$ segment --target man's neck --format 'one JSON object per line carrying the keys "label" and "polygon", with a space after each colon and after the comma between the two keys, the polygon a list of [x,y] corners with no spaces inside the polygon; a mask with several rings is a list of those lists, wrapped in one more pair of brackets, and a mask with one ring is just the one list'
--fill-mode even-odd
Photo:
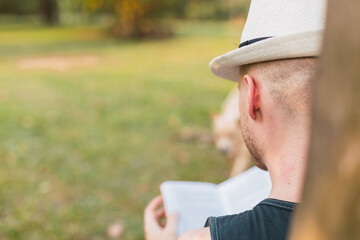
{"label": "man's neck", "polygon": [[308,137],[301,138],[299,134],[295,138],[287,134],[288,138],[276,151],[272,151],[272,154],[268,154],[267,165],[272,183],[272,189],[269,197],[281,200],[293,202],[300,202],[305,175],[308,144]]}

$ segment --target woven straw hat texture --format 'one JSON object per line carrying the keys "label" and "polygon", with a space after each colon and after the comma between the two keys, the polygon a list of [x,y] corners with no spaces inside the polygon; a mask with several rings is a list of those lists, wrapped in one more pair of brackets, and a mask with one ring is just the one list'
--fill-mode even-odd
{"label": "woven straw hat texture", "polygon": [[259,38],[270,37],[266,39],[244,46],[217,57],[210,62],[210,69],[217,75],[228,80],[237,81],[239,76],[239,66],[246,64],[280,59],[304,57],[318,56],[320,52],[324,26],[325,25],[327,0],[252,0],[246,23],[243,30],[240,43]]}

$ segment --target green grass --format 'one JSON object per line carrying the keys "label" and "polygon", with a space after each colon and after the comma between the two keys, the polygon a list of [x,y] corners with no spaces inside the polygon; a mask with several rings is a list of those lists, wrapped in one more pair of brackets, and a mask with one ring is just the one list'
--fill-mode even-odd
{"label": "green grass", "polygon": [[[209,72],[208,63],[212,58],[234,48],[233,42],[239,41],[236,32],[225,23],[188,23],[178,24],[178,37],[159,41],[124,42],[109,38],[100,29],[91,27],[75,28],[1,28],[0,36],[0,239],[107,239],[106,229],[109,224],[122,220],[126,229],[121,239],[143,239],[142,222],[143,209],[150,199],[159,193],[158,185],[165,180],[186,180],[220,182],[227,178],[229,166],[212,146],[204,146],[196,142],[181,141],[177,136],[182,127],[211,130],[210,114],[218,110],[222,101],[234,84],[218,79]],[[98,56],[99,62],[95,68],[78,67],[64,72],[46,70],[20,70],[18,64],[23,57],[56,56],[78,56],[84,54]]]}

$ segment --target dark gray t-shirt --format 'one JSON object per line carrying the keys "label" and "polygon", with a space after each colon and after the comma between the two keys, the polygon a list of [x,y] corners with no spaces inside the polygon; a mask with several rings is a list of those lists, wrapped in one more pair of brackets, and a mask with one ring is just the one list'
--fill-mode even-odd
{"label": "dark gray t-shirt", "polygon": [[296,203],[268,198],[258,204],[251,210],[239,214],[217,217],[209,217],[205,226],[210,226],[211,238],[213,240],[285,240],[286,238],[292,214],[296,206]]}

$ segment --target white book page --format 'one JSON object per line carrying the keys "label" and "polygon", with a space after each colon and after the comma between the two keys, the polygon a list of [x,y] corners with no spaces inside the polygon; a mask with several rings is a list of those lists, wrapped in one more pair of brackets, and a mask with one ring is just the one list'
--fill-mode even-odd
{"label": "white book page", "polygon": [[219,216],[224,214],[223,208],[217,188],[215,184],[200,182],[188,182],[168,181],[161,184],[161,192],[163,197],[166,213],[169,214],[175,211],[179,214],[178,233],[179,237],[183,233],[189,230],[203,227],[206,221],[209,216]]}
{"label": "white book page", "polygon": [[223,203],[226,214],[235,214],[250,210],[257,204],[269,196],[271,189],[271,182],[270,177],[267,171],[264,171],[256,167],[254,167],[237,176],[230,179],[218,185],[219,192]]}

